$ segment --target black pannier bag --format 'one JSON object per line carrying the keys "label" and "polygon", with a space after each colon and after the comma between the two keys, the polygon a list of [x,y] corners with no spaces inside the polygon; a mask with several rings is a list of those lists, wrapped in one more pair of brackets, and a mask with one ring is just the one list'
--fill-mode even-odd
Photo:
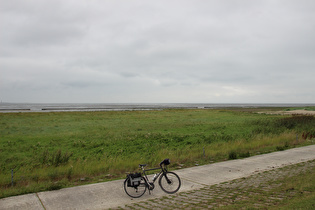
{"label": "black pannier bag", "polygon": [[129,187],[136,187],[140,185],[141,178],[141,176],[142,178],[141,173],[133,173],[135,174],[130,174],[128,175],[129,179],[127,185]]}

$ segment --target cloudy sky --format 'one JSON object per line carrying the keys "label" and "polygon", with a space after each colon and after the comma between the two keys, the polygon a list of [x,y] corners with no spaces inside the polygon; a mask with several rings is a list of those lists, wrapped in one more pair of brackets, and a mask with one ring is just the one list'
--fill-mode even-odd
{"label": "cloudy sky", "polygon": [[139,0],[0,0],[0,98],[3,102],[94,103],[315,103],[315,0],[161,0],[157,1]]}

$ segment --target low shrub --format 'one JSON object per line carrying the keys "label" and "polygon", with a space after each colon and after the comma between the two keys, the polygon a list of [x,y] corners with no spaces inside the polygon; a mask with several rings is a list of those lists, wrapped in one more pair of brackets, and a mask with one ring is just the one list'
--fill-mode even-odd
{"label": "low shrub", "polygon": [[49,165],[56,166],[56,167],[62,164],[64,164],[68,163],[69,160],[73,153],[69,153],[69,152],[62,153],[61,149],[55,150],[57,151],[50,153],[47,149],[43,151],[39,158],[39,160],[42,165]]}
{"label": "low shrub", "polygon": [[231,151],[228,156],[229,161],[230,160],[235,159],[237,159],[237,153],[235,151]]}
{"label": "low shrub", "polygon": [[242,158],[250,157],[250,152],[248,151],[249,152],[244,152],[239,154],[239,157]]}

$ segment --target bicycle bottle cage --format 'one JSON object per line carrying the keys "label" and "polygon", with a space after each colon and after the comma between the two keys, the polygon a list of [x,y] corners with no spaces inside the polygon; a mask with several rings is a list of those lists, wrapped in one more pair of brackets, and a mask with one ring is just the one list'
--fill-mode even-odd
{"label": "bicycle bottle cage", "polygon": [[165,165],[169,165],[170,164],[170,160],[168,159],[164,159],[160,164],[160,165],[164,164]]}
{"label": "bicycle bottle cage", "polygon": [[136,173],[132,174],[132,173],[126,176],[130,177],[129,178],[127,185],[129,187],[136,187],[140,185],[141,178],[141,176],[142,178],[141,173]]}

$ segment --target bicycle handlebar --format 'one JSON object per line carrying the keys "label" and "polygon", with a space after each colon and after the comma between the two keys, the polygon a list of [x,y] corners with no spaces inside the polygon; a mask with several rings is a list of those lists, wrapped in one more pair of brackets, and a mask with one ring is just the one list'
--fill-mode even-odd
{"label": "bicycle handlebar", "polygon": [[164,159],[160,164],[161,168],[162,166],[162,164],[167,165],[171,164],[170,163],[170,160],[168,159]]}

